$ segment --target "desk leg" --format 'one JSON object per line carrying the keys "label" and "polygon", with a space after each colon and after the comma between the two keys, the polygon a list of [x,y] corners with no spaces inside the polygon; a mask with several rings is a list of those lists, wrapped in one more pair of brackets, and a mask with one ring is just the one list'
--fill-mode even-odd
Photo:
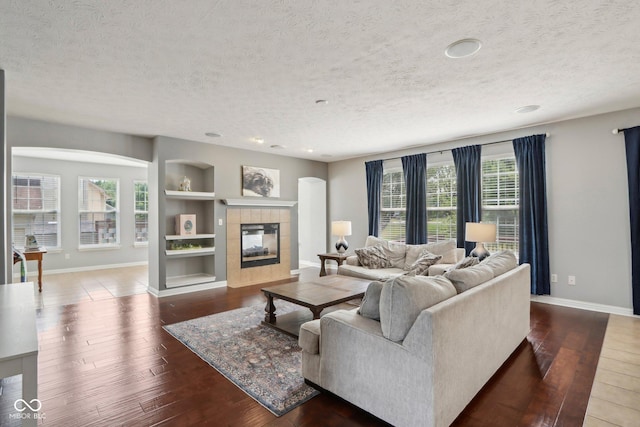
{"label": "desk leg", "polygon": [[[33,355],[22,358],[22,397],[27,403],[31,407],[40,411],[45,410],[41,407],[41,403],[37,399],[37,355]],[[25,417],[28,416],[30,417],[22,419],[22,426],[36,427],[38,419],[37,420],[38,411],[31,411],[27,408],[23,413]]]}
{"label": "desk leg", "polygon": [[327,274],[326,270],[325,265],[326,258],[321,256],[320,259],[320,266],[321,264],[320,272],[319,276],[322,277],[322,276],[326,276]]}
{"label": "desk leg", "polygon": [[38,262],[38,280],[39,292],[43,291],[42,290],[42,259],[39,259]]}

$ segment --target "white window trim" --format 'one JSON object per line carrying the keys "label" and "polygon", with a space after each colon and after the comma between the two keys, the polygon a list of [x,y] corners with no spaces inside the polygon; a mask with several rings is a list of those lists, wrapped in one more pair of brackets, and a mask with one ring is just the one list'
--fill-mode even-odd
{"label": "white window trim", "polygon": [[[138,210],[136,206],[136,184],[145,184],[147,187],[147,208],[149,203],[149,185],[147,180],[133,179],[133,209],[134,231],[135,234],[135,216],[138,214],[147,214],[147,229],[148,227],[149,212],[148,209],[145,211]],[[147,230],[147,241],[141,242],[135,241],[135,235],[134,238],[133,247],[135,248],[144,247],[148,247],[149,242],[148,241],[148,236],[149,230]]]}
{"label": "white window trim", "polygon": [[[121,247],[120,242],[121,222],[120,211],[120,179],[118,178],[87,176],[78,176],[78,208],[77,215],[78,237],[78,250],[82,251],[91,250],[118,249]],[[116,218],[116,238],[114,243],[81,244],[81,233],[82,235],[80,216],[84,213],[112,213],[115,212]],[[115,211],[110,211],[106,210],[100,211],[94,211],[81,209],[80,206],[82,199],[82,180],[102,180],[104,181],[111,180],[116,182],[116,206]]]}
{"label": "white window trim", "polygon": [[[37,212],[46,213],[57,212],[57,242],[55,247],[46,246],[48,252],[63,251],[62,242],[62,219],[61,196],[62,179],[60,175],[37,172],[15,172],[11,174],[11,189],[13,192],[13,178],[22,176],[27,177],[50,177],[57,178],[58,182],[56,198],[57,198],[57,210],[44,210],[39,211],[29,210],[13,210],[13,195],[11,195],[11,203],[12,239],[13,237],[13,213],[30,213]],[[24,243],[21,245],[16,245],[16,247],[24,247]]]}

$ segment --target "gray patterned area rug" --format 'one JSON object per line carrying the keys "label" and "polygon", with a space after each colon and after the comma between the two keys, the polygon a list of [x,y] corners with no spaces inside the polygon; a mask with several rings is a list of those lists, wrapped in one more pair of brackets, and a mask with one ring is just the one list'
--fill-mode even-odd
{"label": "gray patterned area rug", "polygon": [[[264,317],[264,305],[242,308],[165,326],[163,328],[246,393],[274,414],[280,416],[317,395],[318,391],[305,384],[301,372],[301,350],[295,338],[260,324]],[[302,308],[284,301],[277,300],[277,314],[283,314]]]}

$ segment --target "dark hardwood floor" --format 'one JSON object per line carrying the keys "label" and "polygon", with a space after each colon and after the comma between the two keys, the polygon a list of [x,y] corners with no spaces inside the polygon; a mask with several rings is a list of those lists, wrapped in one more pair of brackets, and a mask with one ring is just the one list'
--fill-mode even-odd
{"label": "dark hardwood floor", "polygon": [[[179,426],[201,425],[236,426],[371,426],[387,424],[334,396],[323,393],[278,419],[161,328],[163,325],[246,306],[266,302],[258,286],[236,289],[220,289],[160,299],[145,294],[83,302],[59,307],[42,307],[38,312],[39,343],[39,395],[42,402],[43,426],[147,426],[156,425]],[[605,314],[536,303],[532,303],[530,335],[456,420],[454,426],[581,426],[584,416],[608,318]],[[7,414],[14,413],[13,404],[20,395],[20,381],[18,377],[3,379],[0,400],[0,426],[13,425]]]}

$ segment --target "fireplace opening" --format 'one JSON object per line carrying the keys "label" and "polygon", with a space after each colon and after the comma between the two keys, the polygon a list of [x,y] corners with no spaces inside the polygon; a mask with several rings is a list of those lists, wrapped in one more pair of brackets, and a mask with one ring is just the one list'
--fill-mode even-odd
{"label": "fireplace opening", "polygon": [[261,224],[241,224],[241,268],[255,267],[280,263],[280,248],[279,227],[279,223],[265,223]]}

